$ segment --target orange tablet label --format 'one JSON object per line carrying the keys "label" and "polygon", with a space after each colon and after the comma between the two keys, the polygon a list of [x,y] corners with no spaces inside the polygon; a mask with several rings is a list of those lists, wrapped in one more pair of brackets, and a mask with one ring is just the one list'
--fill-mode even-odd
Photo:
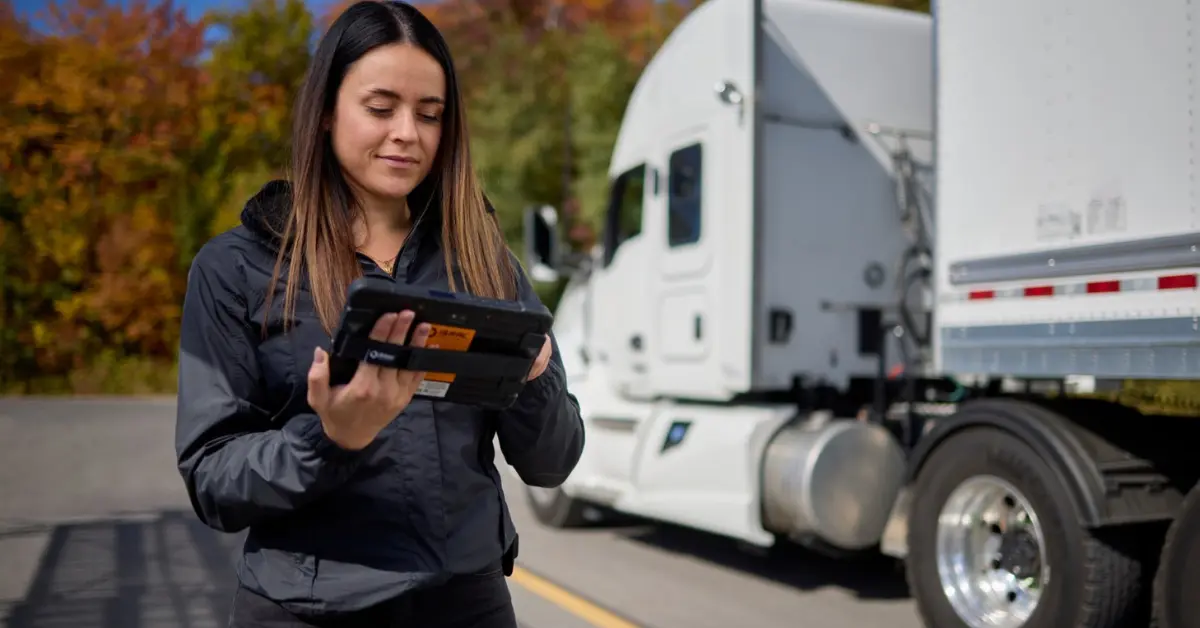
{"label": "orange tablet label", "polygon": [[[431,330],[425,346],[429,348],[453,351],[467,351],[475,335],[475,330],[471,329],[442,325],[431,324]],[[452,383],[456,377],[451,373],[426,373],[425,380]]]}

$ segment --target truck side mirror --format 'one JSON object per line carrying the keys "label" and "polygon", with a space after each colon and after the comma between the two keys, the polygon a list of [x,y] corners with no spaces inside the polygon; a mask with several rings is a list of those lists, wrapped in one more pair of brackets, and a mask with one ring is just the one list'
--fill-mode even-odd
{"label": "truck side mirror", "polygon": [[526,208],[524,218],[524,234],[525,256],[531,266],[530,270],[531,280],[538,282],[552,282],[558,280],[561,263],[560,240],[558,230],[558,215],[555,208],[548,205]]}

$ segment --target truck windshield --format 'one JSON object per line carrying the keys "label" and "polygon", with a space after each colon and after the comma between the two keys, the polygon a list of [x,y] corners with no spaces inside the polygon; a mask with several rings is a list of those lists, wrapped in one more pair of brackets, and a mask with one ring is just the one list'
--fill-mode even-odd
{"label": "truck windshield", "polygon": [[621,244],[640,233],[642,225],[642,218],[646,169],[644,165],[639,165],[624,172],[613,181],[608,212],[606,219],[605,254],[605,264],[610,263],[615,252]]}

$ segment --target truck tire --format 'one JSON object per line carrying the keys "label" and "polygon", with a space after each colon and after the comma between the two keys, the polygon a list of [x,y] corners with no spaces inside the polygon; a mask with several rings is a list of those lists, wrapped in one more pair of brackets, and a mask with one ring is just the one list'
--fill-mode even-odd
{"label": "truck tire", "polygon": [[1179,514],[1169,528],[1161,552],[1158,570],[1154,580],[1153,590],[1154,628],[1200,628],[1200,598],[1195,593],[1200,586],[1200,487],[1195,487],[1189,492],[1180,508]]}
{"label": "truck tire", "polygon": [[1142,565],[1090,535],[1080,524],[1061,476],[1020,439],[1002,430],[979,426],[950,437],[931,454],[915,481],[908,536],[910,550],[906,566],[908,582],[925,623],[933,628],[969,627],[1012,628],[1105,628],[1118,626],[1138,612]]}
{"label": "truck tire", "polygon": [[526,486],[525,489],[528,502],[536,518],[541,524],[554,528],[563,529],[583,526],[587,521],[585,516],[588,505],[580,500],[570,497],[560,487],[552,489]]}

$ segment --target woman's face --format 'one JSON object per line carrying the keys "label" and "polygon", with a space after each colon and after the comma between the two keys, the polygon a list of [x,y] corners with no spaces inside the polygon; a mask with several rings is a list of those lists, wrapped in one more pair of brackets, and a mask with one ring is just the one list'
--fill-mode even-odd
{"label": "woman's face", "polygon": [[376,201],[393,201],[405,198],[429,173],[441,139],[443,110],[445,105],[445,75],[436,60],[418,47],[404,44],[394,44],[374,49],[350,66],[338,93],[330,128],[333,150],[352,187]]}

